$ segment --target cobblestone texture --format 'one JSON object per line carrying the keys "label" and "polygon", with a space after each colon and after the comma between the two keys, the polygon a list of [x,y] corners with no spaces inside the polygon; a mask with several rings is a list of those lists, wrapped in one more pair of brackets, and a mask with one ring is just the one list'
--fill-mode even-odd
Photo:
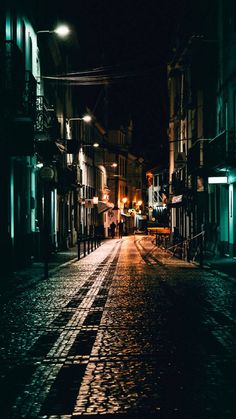
{"label": "cobblestone texture", "polygon": [[236,327],[235,280],[222,278],[208,271],[174,258],[155,246],[150,237],[136,236],[111,240],[82,260],[66,266],[58,271],[48,280],[43,280],[34,287],[5,299],[0,312],[1,329],[0,333],[1,383],[0,418],[56,418],[95,417],[103,414],[104,418],[142,417],[196,419],[232,419],[236,417],[235,381]]}

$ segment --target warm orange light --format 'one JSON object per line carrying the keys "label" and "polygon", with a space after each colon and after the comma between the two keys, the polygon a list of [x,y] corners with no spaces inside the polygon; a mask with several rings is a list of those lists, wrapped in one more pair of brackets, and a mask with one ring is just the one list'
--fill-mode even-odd
{"label": "warm orange light", "polygon": [[127,203],[128,198],[126,197],[125,196],[122,200],[122,201],[124,204]]}
{"label": "warm orange light", "polygon": [[137,204],[139,205],[137,206],[141,206],[142,204],[142,200],[139,200]]}

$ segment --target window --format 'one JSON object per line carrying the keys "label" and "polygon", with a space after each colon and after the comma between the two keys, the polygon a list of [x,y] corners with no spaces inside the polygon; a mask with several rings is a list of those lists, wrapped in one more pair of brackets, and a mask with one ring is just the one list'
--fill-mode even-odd
{"label": "window", "polygon": [[119,175],[123,176],[121,177],[126,177],[126,162],[125,158],[120,156],[119,159]]}

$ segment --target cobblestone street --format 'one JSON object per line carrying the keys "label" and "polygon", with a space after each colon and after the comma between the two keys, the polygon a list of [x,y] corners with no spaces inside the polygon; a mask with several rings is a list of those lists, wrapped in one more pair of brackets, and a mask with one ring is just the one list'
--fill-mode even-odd
{"label": "cobblestone street", "polygon": [[195,419],[234,419],[236,415],[235,381],[236,363],[236,288],[234,279],[220,277],[210,271],[172,257],[156,247],[150,237],[139,235],[109,240],[85,258],[62,267],[47,280],[41,280],[27,289],[2,299],[0,318],[1,322],[0,348],[1,356],[1,399],[0,418],[53,418],[96,417],[139,418],[145,417]]}

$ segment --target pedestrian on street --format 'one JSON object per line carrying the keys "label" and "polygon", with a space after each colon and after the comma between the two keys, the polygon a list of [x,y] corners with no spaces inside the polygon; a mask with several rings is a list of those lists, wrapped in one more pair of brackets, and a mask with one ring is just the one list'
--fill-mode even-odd
{"label": "pedestrian on street", "polygon": [[114,222],[113,221],[110,225],[110,227],[111,237],[114,238],[115,234],[115,232],[116,226]]}
{"label": "pedestrian on street", "polygon": [[122,238],[123,234],[123,222],[121,219],[119,223],[118,223],[119,237],[120,238]]}

